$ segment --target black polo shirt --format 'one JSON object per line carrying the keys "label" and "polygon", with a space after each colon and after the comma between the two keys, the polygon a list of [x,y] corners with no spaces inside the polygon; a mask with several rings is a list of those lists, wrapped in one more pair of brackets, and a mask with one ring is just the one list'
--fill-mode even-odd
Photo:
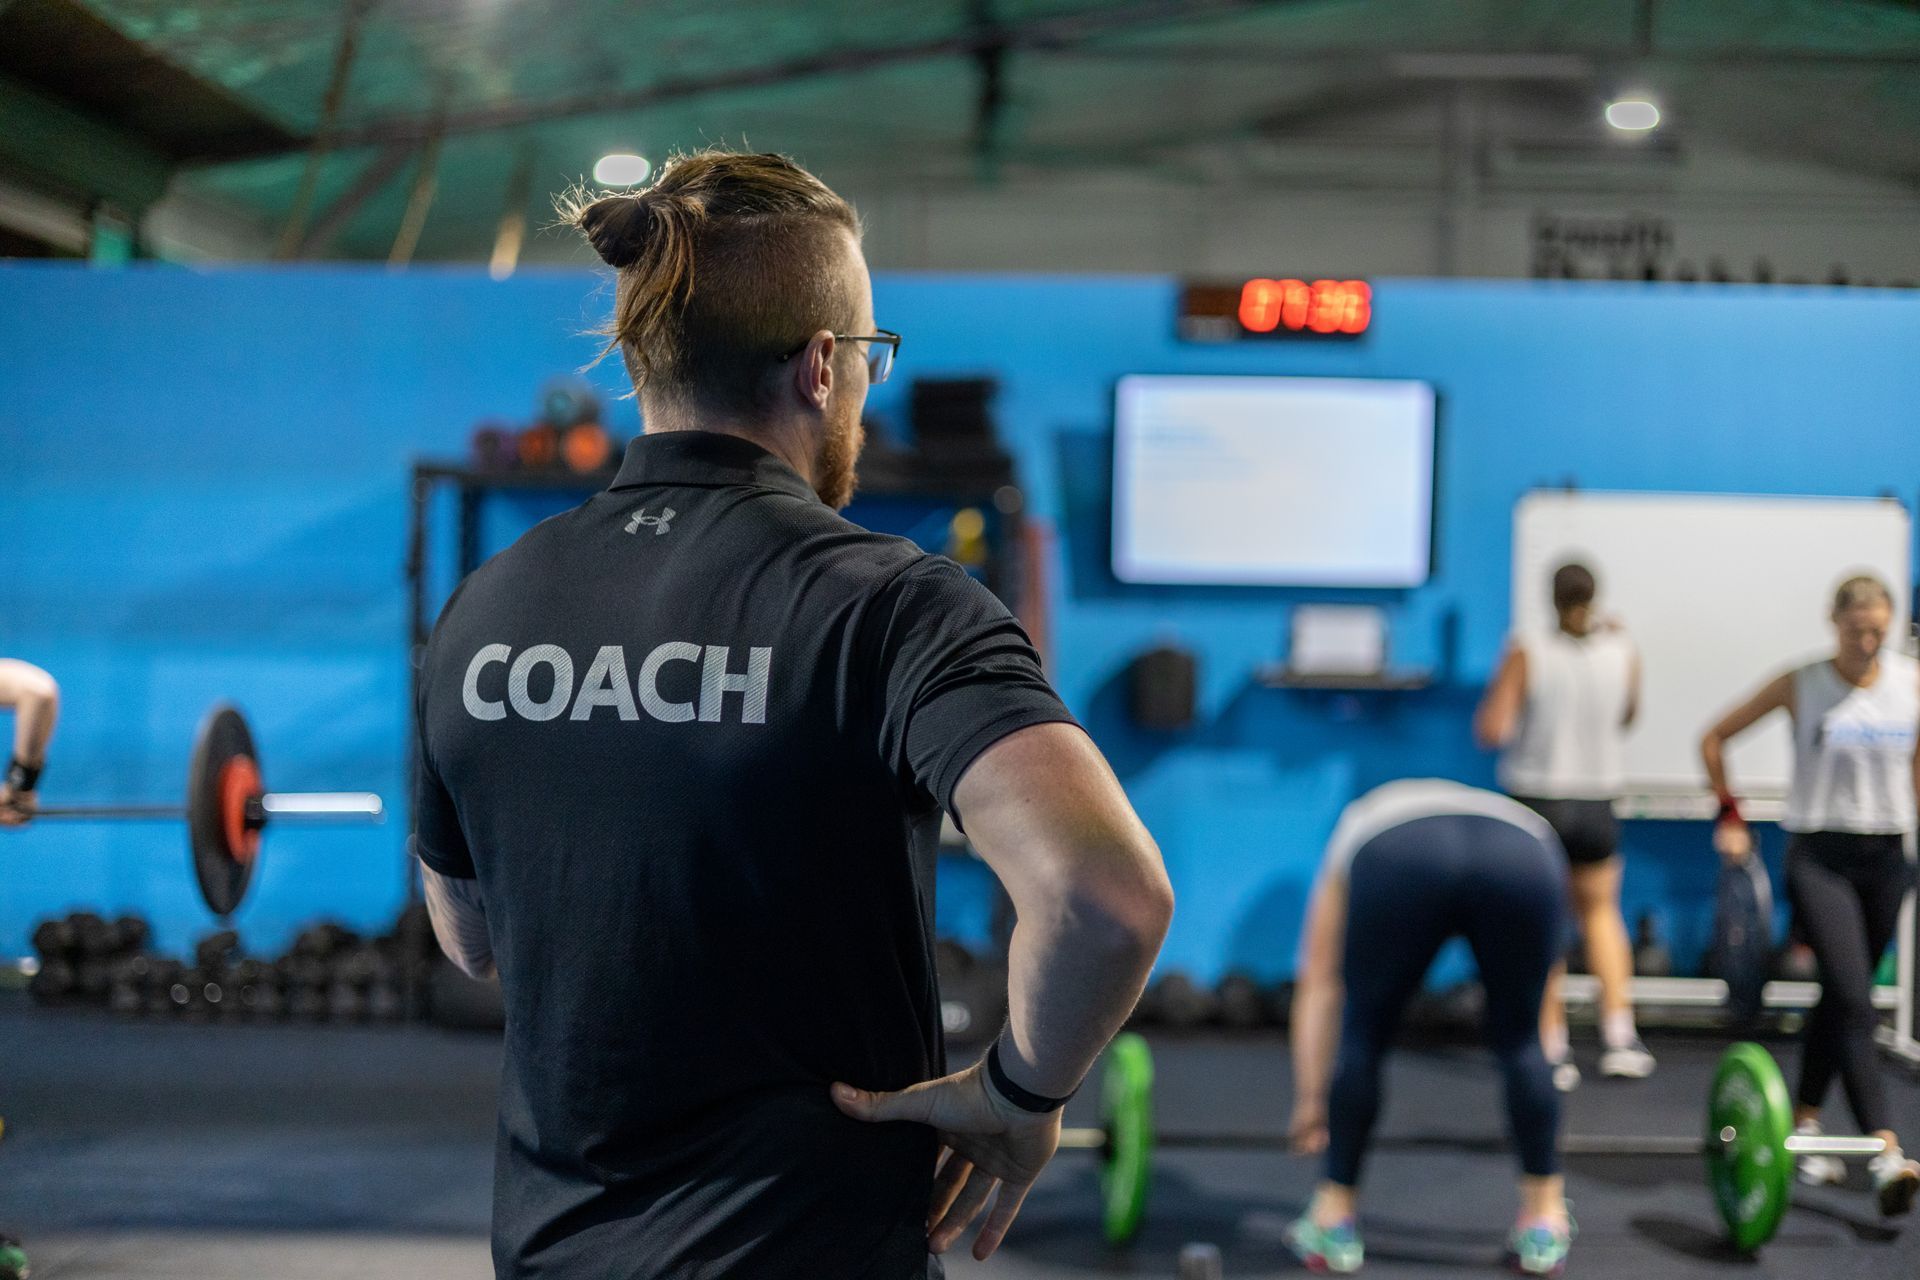
{"label": "black polo shirt", "polygon": [[993,596],[950,561],[853,525],[823,505],[797,473],[753,443],[718,433],[682,432],[636,439],[611,489],[539,525],[472,575],[445,608],[428,649],[421,687],[417,849],[430,868],[479,880],[507,1010],[492,1245],[501,1277],[936,1277],[923,1232],[937,1140],[920,1125],[865,1125],[839,1115],[828,1095],[833,1080],[890,1091],[944,1072],[932,954],[933,872],[941,814],[962,771],[994,741],[1026,725],[1069,720],[1022,629]]}

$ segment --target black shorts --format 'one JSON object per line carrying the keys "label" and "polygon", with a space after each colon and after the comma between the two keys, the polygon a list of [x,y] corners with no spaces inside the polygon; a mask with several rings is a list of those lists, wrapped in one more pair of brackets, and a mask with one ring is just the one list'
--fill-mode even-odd
{"label": "black shorts", "polygon": [[1515,800],[1533,810],[1546,820],[1558,836],[1572,865],[1597,865],[1618,853],[1618,824],[1611,801],[1596,799],[1549,799],[1512,796]]}

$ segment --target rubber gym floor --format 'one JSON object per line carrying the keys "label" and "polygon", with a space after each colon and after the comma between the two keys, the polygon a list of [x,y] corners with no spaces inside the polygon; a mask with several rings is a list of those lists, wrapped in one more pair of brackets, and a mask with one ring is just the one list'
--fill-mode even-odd
{"label": "rubber gym floor", "polygon": [[[0,1227],[24,1237],[39,1277],[320,1280],[349,1275],[427,1280],[484,1275],[498,1045],[490,1038],[415,1029],[155,1024],[33,1008],[13,992],[0,996]],[[1877,1219],[1857,1170],[1851,1187],[1799,1193],[1778,1237],[1754,1260],[1725,1249],[1696,1157],[1573,1159],[1568,1188],[1581,1229],[1569,1274],[1588,1277],[1914,1277],[1920,1274],[1920,1223],[1898,1232]],[[952,1277],[1030,1280],[1100,1275],[1173,1277],[1181,1244],[1205,1240],[1222,1248],[1228,1278],[1299,1274],[1278,1241],[1312,1185],[1314,1165],[1278,1152],[1164,1151],[1145,1234],[1129,1251],[1110,1251],[1100,1242],[1093,1159],[1064,1152],[1043,1177],[1003,1253],[987,1265],[952,1258]],[[1404,1050],[1393,1065],[1382,1133],[1406,1140],[1376,1155],[1368,1177],[1368,1276],[1498,1275],[1498,1240],[1510,1213],[1510,1162],[1492,1143],[1500,1128],[1495,1075],[1481,1054],[1466,1046]],[[1272,1133],[1284,1120],[1287,1048],[1280,1037],[1156,1039],[1160,1127]],[[1660,1073],[1641,1085],[1588,1081],[1568,1102],[1569,1129],[1585,1133],[1695,1133],[1718,1040],[1660,1038]],[[1920,1084],[1889,1074],[1899,1126],[1920,1136]],[[1070,1124],[1094,1121],[1091,1088],[1069,1113]],[[1792,1047],[1774,1045],[1791,1071]]]}

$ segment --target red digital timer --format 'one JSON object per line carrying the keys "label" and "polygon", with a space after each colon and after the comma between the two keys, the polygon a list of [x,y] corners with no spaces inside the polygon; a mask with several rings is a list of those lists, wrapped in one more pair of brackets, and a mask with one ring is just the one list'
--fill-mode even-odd
{"label": "red digital timer", "polygon": [[1261,277],[1239,284],[1187,283],[1182,290],[1179,330],[1181,338],[1194,341],[1231,341],[1250,338],[1320,337],[1351,338],[1364,334],[1372,323],[1371,286],[1360,280],[1269,278]]}

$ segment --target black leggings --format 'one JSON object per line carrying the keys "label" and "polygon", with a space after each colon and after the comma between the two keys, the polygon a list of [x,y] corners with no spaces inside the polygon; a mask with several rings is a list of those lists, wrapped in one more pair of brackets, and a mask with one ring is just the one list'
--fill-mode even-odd
{"label": "black leggings", "polygon": [[1899,909],[1913,878],[1899,836],[1824,832],[1793,835],[1786,856],[1786,884],[1798,931],[1812,949],[1819,966],[1821,996],[1805,1026],[1798,1098],[1804,1106],[1819,1107],[1838,1075],[1860,1131],[1869,1134],[1887,1127],[1887,1106],[1872,1036],[1878,1019],[1871,1000],[1874,970],[1896,931]]}
{"label": "black leggings", "polygon": [[1345,1000],[1338,1057],[1330,1089],[1326,1178],[1339,1185],[1357,1186],[1382,1097],[1381,1070],[1403,1012],[1438,950],[1451,936],[1465,935],[1474,953],[1486,994],[1485,1035],[1503,1073],[1509,1128],[1526,1174],[1542,1176],[1556,1173],[1559,1100],[1538,1036],[1539,1012],[1548,972],[1563,944],[1568,874],[1561,850],[1513,824],[1479,815],[1447,815],[1419,819],[1390,829],[1364,844],[1354,855],[1348,877],[1349,899],[1343,961]]}

